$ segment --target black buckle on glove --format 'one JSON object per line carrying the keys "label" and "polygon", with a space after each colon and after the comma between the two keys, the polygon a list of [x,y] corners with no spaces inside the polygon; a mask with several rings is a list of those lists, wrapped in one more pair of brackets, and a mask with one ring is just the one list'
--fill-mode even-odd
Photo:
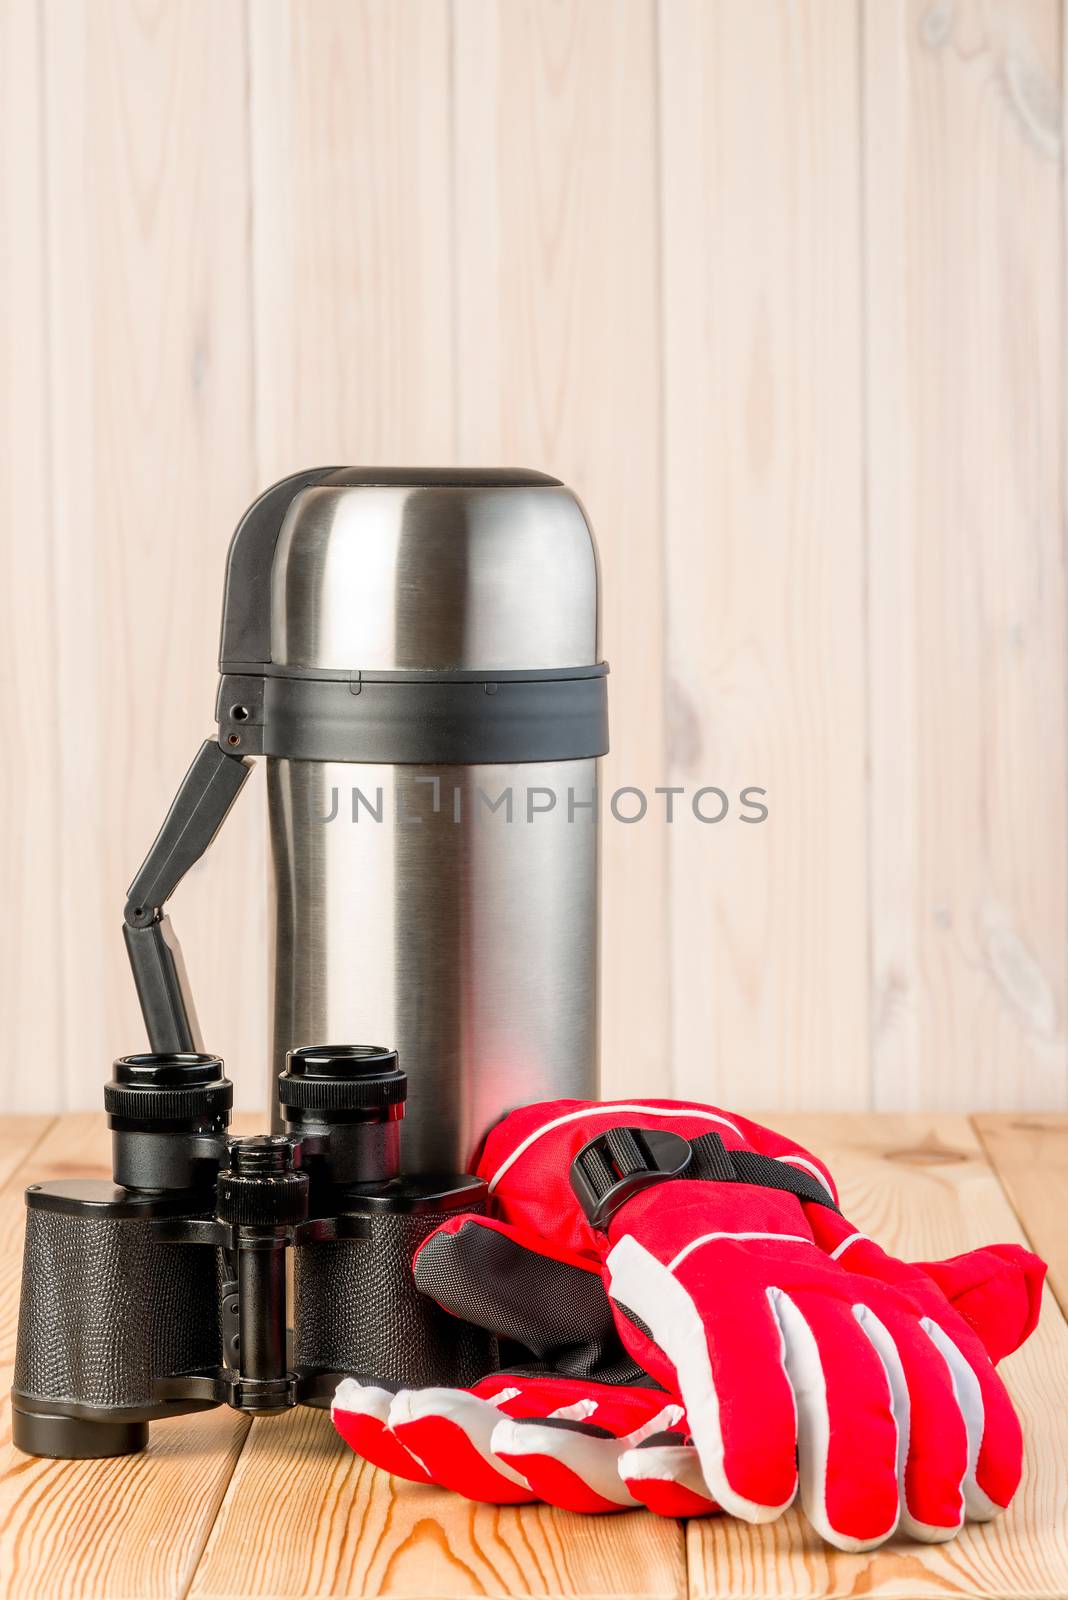
{"label": "black buckle on glove", "polygon": [[694,1154],[690,1141],[671,1131],[633,1127],[613,1127],[588,1142],[576,1155],[570,1169],[570,1184],[592,1227],[603,1230],[612,1216],[625,1202],[650,1185],[685,1175]]}
{"label": "black buckle on glove", "polygon": [[570,1184],[590,1224],[603,1232],[614,1213],[628,1200],[647,1187],[675,1178],[748,1184],[790,1193],[800,1200],[839,1210],[829,1192],[817,1178],[791,1164],[747,1150],[727,1150],[718,1134],[712,1131],[690,1140],[667,1130],[615,1126],[586,1143],[574,1158],[570,1171]]}

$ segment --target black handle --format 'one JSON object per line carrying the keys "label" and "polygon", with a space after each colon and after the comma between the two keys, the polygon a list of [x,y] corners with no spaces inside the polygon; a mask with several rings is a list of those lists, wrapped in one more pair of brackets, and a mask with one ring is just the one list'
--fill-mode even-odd
{"label": "black handle", "polygon": [[124,915],[124,937],[151,1049],[156,1052],[202,1051],[199,1028],[177,939],[162,908],[187,871],[208,849],[249,774],[251,762],[226,752],[213,740],[205,741],[187,772],[157,836],[129,890]]}

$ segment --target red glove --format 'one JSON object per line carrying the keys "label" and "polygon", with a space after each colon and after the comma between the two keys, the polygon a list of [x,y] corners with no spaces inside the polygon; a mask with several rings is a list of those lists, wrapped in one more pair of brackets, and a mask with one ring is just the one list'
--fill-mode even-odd
{"label": "red glove", "polygon": [[[488,1377],[471,1390],[429,1389],[394,1393],[348,1378],[338,1387],[332,1420],[355,1451],[394,1476],[449,1488],[471,1499],[498,1504],[521,1504],[540,1499],[568,1510],[590,1512],[625,1509],[639,1504],[668,1517],[703,1515],[714,1511],[679,1401],[660,1390],[620,1381],[644,1376],[629,1366],[614,1336],[609,1303],[593,1264],[533,1251],[518,1230],[470,1216],[457,1229],[445,1228],[416,1276],[451,1312],[468,1316],[505,1339],[522,1337],[526,1360],[555,1360],[614,1377],[614,1383],[512,1372]],[[946,1284],[958,1311],[973,1322],[983,1341],[1007,1354],[1033,1326],[1035,1293],[1042,1279],[1031,1270],[1035,1258],[1015,1246],[1001,1246],[922,1266],[923,1271]],[[549,1427],[530,1426],[549,1417]]]}
{"label": "red glove", "polygon": [[[638,1104],[552,1103],[517,1110],[490,1133],[479,1166],[502,1218],[551,1246],[599,1264],[623,1342],[639,1364],[684,1404],[708,1493],[725,1509],[751,1522],[773,1521],[799,1494],[809,1521],[830,1543],[853,1551],[878,1545],[898,1528],[924,1540],[942,1540],[959,1530],[965,1515],[985,1519],[1009,1504],[1022,1466],[1020,1427],[983,1342],[926,1271],[892,1261],[840,1218],[830,1175],[806,1151],[745,1119],[693,1104],[646,1100]],[[1042,1264],[1029,1257],[1019,1338],[1029,1331]],[[687,1158],[686,1146],[663,1135],[696,1141],[683,1178],[666,1176]],[[440,1237],[472,1226],[456,1218],[425,1244],[423,1256]],[[598,1224],[591,1223],[570,1184],[573,1162],[585,1205]],[[627,1135],[627,1128],[654,1132],[653,1140]]]}
{"label": "red glove", "polygon": [[331,1413],[339,1432],[362,1456],[396,1476],[445,1486],[476,1500],[508,1505],[543,1500],[568,1510],[598,1512],[627,1509],[643,1504],[666,1516],[688,1516],[713,1511],[679,1401],[650,1380],[622,1347],[596,1263],[545,1247],[504,1224],[464,1216],[458,1228],[437,1230],[416,1258],[416,1283],[451,1311],[496,1333],[512,1369],[489,1376],[470,1390],[435,1388],[397,1393],[347,1378],[338,1388]]}
{"label": "red glove", "polygon": [[[752,1124],[703,1108],[646,1103],[638,1107],[537,1107],[508,1119],[491,1137],[480,1168],[518,1219],[535,1210],[543,1228],[558,1197],[557,1217],[587,1251],[585,1255],[522,1227],[470,1218],[454,1218],[427,1241],[416,1261],[416,1282],[448,1309],[526,1347],[526,1360],[569,1368],[583,1378],[512,1376],[489,1378],[471,1393],[437,1390],[396,1396],[348,1382],[339,1390],[333,1414],[341,1432],[363,1455],[401,1476],[440,1483],[473,1497],[504,1503],[539,1498],[576,1510],[608,1510],[640,1502],[674,1517],[714,1509],[678,1397],[632,1388],[636,1373],[613,1347],[605,1296],[595,1292],[599,1239],[576,1214],[571,1198],[527,1177],[527,1194],[507,1173],[527,1162],[526,1149],[556,1136],[558,1128],[597,1119],[653,1127],[682,1119],[748,1134],[750,1151],[760,1142],[783,1165],[775,1168],[726,1135],[752,1185],[724,1175],[719,1151],[716,1183],[733,1182],[736,1201],[769,1180],[810,1187],[823,1171],[805,1152]],[[1016,1246],[1001,1246],[917,1268],[893,1261],[847,1226],[831,1207],[799,1196],[796,1202],[810,1228],[809,1256],[816,1241],[844,1263],[920,1299],[935,1326],[976,1330],[994,1360],[1016,1346],[1035,1324],[1043,1265]],[[930,1429],[919,1428],[902,1460],[906,1526],[928,1538],[949,1537],[960,1523],[960,1487],[955,1489],[955,1519],[917,1529],[914,1513],[939,1469],[928,1467],[918,1444]],[[907,1423],[913,1362],[907,1380],[898,1383],[892,1411]],[[873,1286],[852,1285],[844,1298],[870,1308]],[[892,1350],[884,1346],[883,1409],[890,1410],[886,1372],[894,1372]],[[923,1344],[918,1372],[944,1370]],[[502,1147],[502,1135],[536,1115],[535,1139],[524,1126]],[[632,1385],[612,1391],[588,1377],[592,1373]],[[832,1528],[834,1543],[858,1537]],[[697,1183],[685,1182],[675,1195],[699,1189]],[[701,1154],[705,1171],[716,1152]],[[809,1179],[783,1177],[784,1167]],[[958,1440],[964,1424],[956,1411]]]}

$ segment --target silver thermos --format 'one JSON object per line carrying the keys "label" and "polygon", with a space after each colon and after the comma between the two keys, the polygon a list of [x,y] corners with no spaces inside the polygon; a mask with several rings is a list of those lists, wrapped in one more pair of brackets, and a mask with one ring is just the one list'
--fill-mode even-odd
{"label": "silver thermos", "polygon": [[185,871],[207,848],[247,775],[250,756],[266,757],[273,902],[271,1106],[288,1050],[309,1044],[377,1042],[397,1049],[409,1081],[403,1162],[414,1173],[464,1170],[486,1129],[509,1108],[540,1098],[596,1096],[598,1044],[598,758],[607,750],[606,666],[600,659],[597,557],[593,537],[579,500],[556,479],[528,471],[324,469],[295,474],[265,492],[244,515],[230,546],[223,611],[217,736],[199,751],[127,899],[124,933],[153,1051],[203,1048],[164,904]]}

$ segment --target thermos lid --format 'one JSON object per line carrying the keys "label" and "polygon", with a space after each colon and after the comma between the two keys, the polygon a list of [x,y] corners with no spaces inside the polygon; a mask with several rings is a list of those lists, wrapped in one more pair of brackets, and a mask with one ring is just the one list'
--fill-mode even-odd
{"label": "thermos lid", "polygon": [[300,758],[428,763],[565,759],[600,754],[607,748],[605,665],[599,658],[598,556],[581,502],[558,479],[526,470],[327,468],[294,474],[267,491],[249,509],[234,535],[228,561],[221,644],[220,743],[231,752]]}

